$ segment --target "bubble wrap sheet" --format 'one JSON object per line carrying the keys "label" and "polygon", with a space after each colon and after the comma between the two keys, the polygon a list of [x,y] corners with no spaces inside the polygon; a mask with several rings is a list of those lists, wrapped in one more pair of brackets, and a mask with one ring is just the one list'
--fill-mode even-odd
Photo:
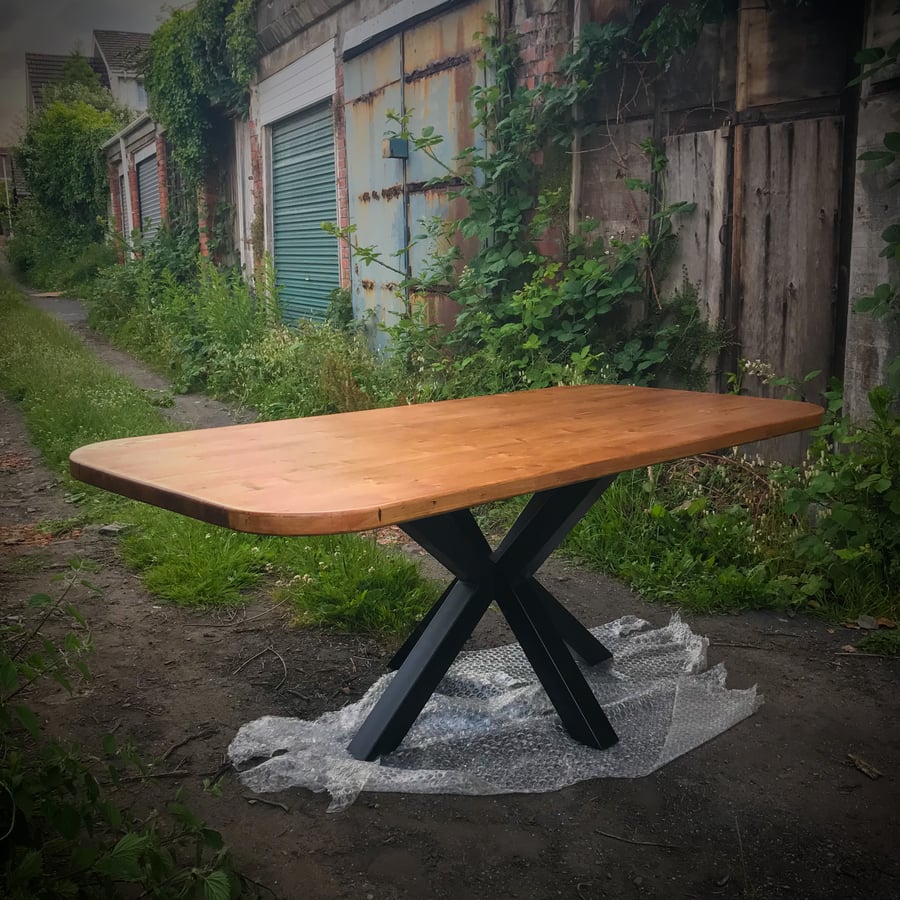
{"label": "bubble wrap sheet", "polygon": [[376,762],[357,761],[346,752],[346,746],[393,676],[385,675],[357,702],[312,721],[268,716],[242,726],[227,753],[246,787],[260,794],[298,786],[331,794],[331,811],[349,806],[362,791],[475,794],[552,791],[592,777],[642,777],[710,739],[752,714],[761,702],[755,690],[727,690],[724,665],[706,670],[707,639],[697,636],[676,616],[663,628],[653,629],[643,620],[629,615],[591,631],[613,654],[613,660],[582,670],[621,740],[608,750],[594,750],[575,741],[564,731],[547,696],[518,644],[460,655],[398,749]]}

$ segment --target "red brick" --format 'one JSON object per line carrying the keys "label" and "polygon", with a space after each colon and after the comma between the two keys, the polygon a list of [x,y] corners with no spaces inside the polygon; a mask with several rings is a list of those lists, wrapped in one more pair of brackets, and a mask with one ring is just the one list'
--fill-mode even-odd
{"label": "red brick", "polygon": [[164,136],[158,135],[156,139],[157,176],[160,201],[160,208],[161,218],[163,223],[168,223],[169,192],[168,189],[168,160],[166,143]]}
{"label": "red brick", "polygon": [[139,203],[139,195],[136,168],[133,154],[129,154],[127,160],[127,183],[132,213],[131,230],[139,230],[141,226]]}

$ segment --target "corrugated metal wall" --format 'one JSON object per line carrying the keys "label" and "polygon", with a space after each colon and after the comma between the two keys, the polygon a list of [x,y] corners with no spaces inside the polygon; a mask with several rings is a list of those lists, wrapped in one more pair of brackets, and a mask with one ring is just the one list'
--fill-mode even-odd
{"label": "corrugated metal wall", "polygon": [[272,205],[274,262],[284,318],[290,323],[302,318],[321,319],[326,311],[330,292],[340,285],[337,241],[320,227],[324,221],[333,222],[337,219],[333,122],[331,103],[324,103],[272,126]]}
{"label": "corrugated metal wall", "polygon": [[[410,253],[404,249],[421,229],[420,222],[433,216],[459,218],[465,211],[460,202],[447,196],[452,187],[447,171],[425,154],[410,150],[408,158],[384,158],[381,144],[386,131],[396,131],[398,126],[386,120],[388,110],[409,114],[411,133],[420,134],[428,125],[445,140],[434,151],[452,169],[454,157],[479,139],[472,129],[471,89],[484,75],[479,67],[480,47],[474,35],[484,28],[484,16],[495,11],[495,0],[475,0],[392,34],[371,48],[344,61],[344,93],[346,116],[350,221],[356,225],[359,244],[376,248],[397,271],[354,261],[352,272],[353,303],[356,316],[369,316],[382,325],[394,325],[406,302],[396,287],[407,272],[418,273],[432,248],[424,241],[414,242]],[[452,323],[454,311],[437,296],[425,298],[435,319]]]}

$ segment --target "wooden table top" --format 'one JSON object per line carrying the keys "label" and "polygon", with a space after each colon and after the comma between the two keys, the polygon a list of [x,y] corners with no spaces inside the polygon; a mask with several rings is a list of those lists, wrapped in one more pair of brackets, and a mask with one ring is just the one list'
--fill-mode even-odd
{"label": "wooden table top", "polygon": [[823,409],[809,403],[613,385],[567,387],[331,415],[128,438],[87,445],[70,454],[70,469],[75,478],[114,492],[234,530],[273,535],[310,535],[361,531],[641,467],[819,426]]}

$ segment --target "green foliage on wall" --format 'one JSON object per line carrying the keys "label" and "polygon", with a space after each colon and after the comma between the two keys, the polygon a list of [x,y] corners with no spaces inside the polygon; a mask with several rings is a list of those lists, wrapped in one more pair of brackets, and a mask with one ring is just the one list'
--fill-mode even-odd
{"label": "green foliage on wall", "polygon": [[200,0],[193,8],[175,10],[152,36],[145,81],[151,116],[164,127],[173,146],[176,161],[188,182],[195,187],[202,183],[207,167],[216,157],[217,137],[230,115],[246,113],[249,100],[249,83],[256,70],[255,4],[250,0]]}

